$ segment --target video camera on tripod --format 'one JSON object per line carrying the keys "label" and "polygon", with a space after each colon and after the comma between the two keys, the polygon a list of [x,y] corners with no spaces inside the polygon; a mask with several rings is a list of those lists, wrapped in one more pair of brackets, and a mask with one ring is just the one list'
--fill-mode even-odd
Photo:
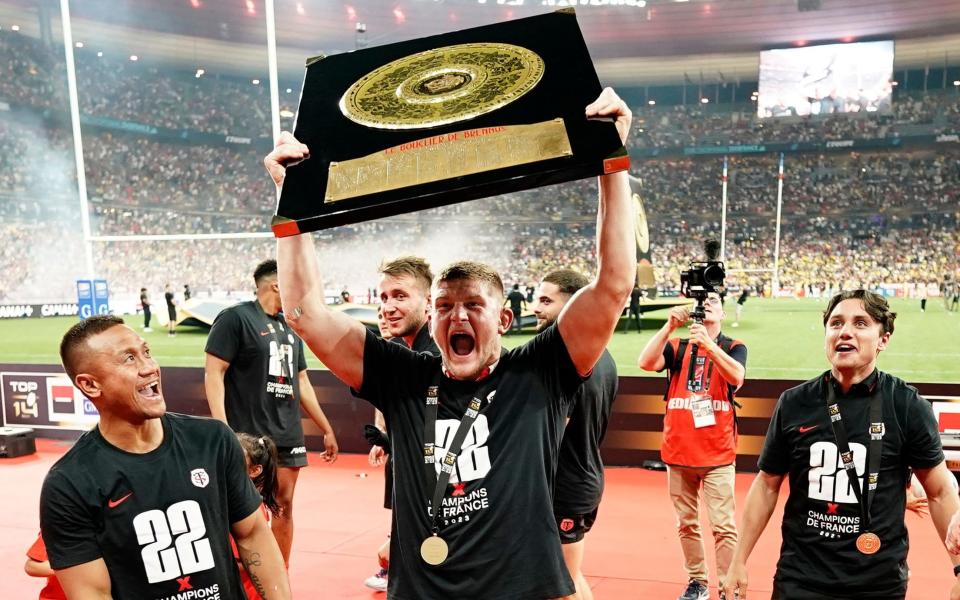
{"label": "video camera on tripod", "polygon": [[681,273],[681,295],[696,300],[696,305],[690,316],[696,322],[702,324],[705,317],[704,303],[709,293],[719,293],[723,287],[725,276],[724,262],[718,260],[720,245],[717,240],[707,240],[704,245],[707,261],[691,261],[689,269]]}

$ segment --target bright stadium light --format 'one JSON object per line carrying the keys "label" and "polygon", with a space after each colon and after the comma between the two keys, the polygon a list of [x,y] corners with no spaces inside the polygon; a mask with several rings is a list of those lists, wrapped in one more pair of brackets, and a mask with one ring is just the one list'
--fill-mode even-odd
{"label": "bright stadium light", "polygon": [[954,82],[953,80],[953,85],[959,87],[960,87],[960,80],[955,80]]}
{"label": "bright stadium light", "polygon": [[97,57],[100,58],[104,57],[103,56],[103,52],[102,51],[98,51],[97,53]]}
{"label": "bright stadium light", "polygon": [[286,88],[286,93],[292,93],[292,89],[290,88]]}
{"label": "bright stadium light", "polygon": [[656,105],[656,101],[651,99],[652,100],[648,100],[648,105],[652,106]]}
{"label": "bright stadium light", "polygon": [[20,30],[20,26],[16,24],[15,24],[11,26],[12,31],[17,32]]}
{"label": "bright stadium light", "polygon": [[130,55],[129,60],[133,62],[135,62],[139,60],[139,56],[134,54],[135,55]]}
{"label": "bright stadium light", "polygon": [[294,117],[294,113],[288,109],[284,109],[279,112],[279,116],[282,118],[292,118]]}
{"label": "bright stadium light", "polygon": [[709,99],[705,97],[704,97],[700,99],[700,103],[705,104],[709,103]]}
{"label": "bright stadium light", "polygon": [[260,79],[253,79],[252,82],[253,85],[260,85]]}
{"label": "bright stadium light", "polygon": [[198,68],[196,71],[195,76],[196,78],[200,78],[201,77],[205,74],[205,70],[202,68]]}
{"label": "bright stadium light", "polygon": [[79,41],[75,43],[75,47],[78,48],[82,48],[84,47],[84,43],[81,41]]}

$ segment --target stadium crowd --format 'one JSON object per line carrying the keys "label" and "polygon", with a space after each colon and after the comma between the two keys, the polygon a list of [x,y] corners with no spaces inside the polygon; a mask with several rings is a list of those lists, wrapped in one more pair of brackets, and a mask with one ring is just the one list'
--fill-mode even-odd
{"label": "stadium crowd", "polygon": [[[785,156],[779,267],[781,285],[797,290],[883,283],[910,283],[936,279],[957,266],[960,153],[948,143],[933,148],[871,152],[789,153]],[[83,144],[91,232],[93,236],[251,233],[268,231],[276,197],[261,165],[262,151],[254,146],[164,140],[142,134],[84,127]],[[83,256],[72,138],[63,121],[50,116],[66,108],[66,88],[62,52],[4,29],[0,34],[0,141],[0,216],[5,220],[0,301],[68,299],[72,294],[72,275],[59,287],[40,269],[35,240],[55,237],[72,250],[60,264],[65,270]],[[367,290],[379,256],[419,251],[438,262],[455,256],[491,260],[509,282],[530,283],[547,270],[564,266],[590,272],[594,265],[595,182],[588,180],[470,202],[322,232],[320,250],[338,256],[329,280],[336,289]],[[889,137],[912,132],[948,132],[960,129],[960,103],[954,90],[925,94],[899,94],[891,112],[759,120],[752,105],[641,107],[636,110],[634,145],[645,147]],[[78,52],[81,113],[148,125],[218,134],[266,131],[268,109],[263,87],[227,78],[201,77]],[[675,290],[687,261],[700,257],[703,239],[720,235],[723,158],[667,156],[634,161],[634,174],[642,180],[658,284],[666,291]],[[94,260],[115,293],[134,294],[146,282],[163,282],[173,273],[200,291],[247,291],[248,262],[272,253],[272,241],[262,238],[182,241],[94,242]],[[726,258],[736,285],[769,283],[774,256],[778,182],[778,156],[767,154],[730,156],[727,186]],[[343,259],[344,249],[375,248],[369,258]]]}
{"label": "stadium crowd", "polygon": [[938,134],[960,130],[960,101],[955,90],[937,90],[924,93],[911,92],[899,94],[890,112],[882,112],[794,117],[758,118],[755,103],[739,104],[656,106],[641,106],[636,109],[632,137],[634,146],[641,148],[666,148],[686,146],[698,146],[756,144],[770,142],[809,142],[825,140],[845,140],[871,138],[893,138],[912,133]]}

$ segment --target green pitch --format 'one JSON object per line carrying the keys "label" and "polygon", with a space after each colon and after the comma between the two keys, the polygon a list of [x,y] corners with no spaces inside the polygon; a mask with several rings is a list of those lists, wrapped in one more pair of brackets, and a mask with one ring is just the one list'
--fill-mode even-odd
{"label": "green pitch", "polygon": [[[762,299],[752,298],[747,301],[739,328],[732,328],[734,301],[727,300],[728,317],[724,329],[726,333],[745,342],[749,352],[747,378],[768,379],[807,379],[826,369],[821,318],[825,300]],[[887,350],[880,354],[880,368],[912,382],[960,383],[960,345],[955,345],[960,339],[960,313],[947,313],[940,299],[930,298],[925,314],[919,311],[919,300],[892,300],[892,307],[897,312],[896,329]],[[57,318],[10,320],[0,321],[0,363],[58,364],[58,345],[61,336],[76,318]],[[203,351],[207,330],[181,326],[176,337],[168,337],[165,330],[158,328],[145,336],[161,366],[203,366]],[[609,346],[622,376],[644,374],[636,365],[637,356],[654,331],[663,324],[666,310],[645,314],[643,333],[616,333]],[[530,334],[505,336],[505,345],[512,347],[528,339]],[[125,319],[139,330],[143,320],[138,316]],[[311,355],[308,361],[311,367],[323,368]]]}

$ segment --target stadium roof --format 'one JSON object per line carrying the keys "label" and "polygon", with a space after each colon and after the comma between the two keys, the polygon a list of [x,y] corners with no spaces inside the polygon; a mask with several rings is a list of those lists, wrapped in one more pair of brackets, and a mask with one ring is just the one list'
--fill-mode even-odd
{"label": "stadium roof", "polygon": [[[300,77],[306,56],[350,51],[360,45],[377,45],[546,12],[565,4],[578,4],[578,18],[602,78],[611,83],[645,84],[682,82],[685,74],[696,80],[702,71],[708,81],[757,78],[758,50],[819,42],[890,38],[897,40],[896,68],[935,66],[960,60],[960,3],[956,0],[646,0],[511,0],[501,3],[495,0],[275,0],[280,69],[288,77]],[[85,40],[85,46],[139,54],[144,60],[259,77],[266,74],[264,0],[75,0],[71,5],[75,40]],[[0,27],[6,28],[18,19],[24,34],[38,35],[38,7],[44,5],[53,18],[53,35],[59,35],[59,3],[53,0],[0,0]],[[800,11],[797,2],[821,8]],[[357,23],[366,25],[366,33],[357,33]]]}

